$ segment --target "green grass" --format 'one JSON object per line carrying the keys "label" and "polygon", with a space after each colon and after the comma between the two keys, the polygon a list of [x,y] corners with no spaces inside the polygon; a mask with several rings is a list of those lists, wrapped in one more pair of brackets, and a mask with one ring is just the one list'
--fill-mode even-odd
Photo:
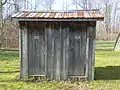
{"label": "green grass", "polygon": [[19,65],[20,61],[19,60],[18,51],[1,51],[0,54],[0,90],[120,90],[120,52],[116,52],[112,50],[115,42],[109,42],[97,41],[96,46],[96,54],[95,71],[95,80],[93,81],[85,81],[69,82],[45,81],[39,82],[23,81],[17,80],[17,78],[19,75],[20,68]]}
{"label": "green grass", "polygon": [[114,48],[115,42],[113,41],[104,41],[106,42],[102,41],[97,41],[96,44],[96,48],[99,49],[113,49]]}

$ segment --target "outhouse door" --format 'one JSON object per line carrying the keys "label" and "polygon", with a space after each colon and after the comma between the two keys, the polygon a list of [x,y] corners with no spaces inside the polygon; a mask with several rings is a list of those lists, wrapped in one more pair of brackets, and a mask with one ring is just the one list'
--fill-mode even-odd
{"label": "outhouse door", "polygon": [[58,27],[51,29],[50,28],[46,28],[42,30],[37,29],[31,30],[29,32],[29,64],[29,75],[39,75],[37,76],[43,75],[41,76],[46,75],[47,77],[48,78],[53,78],[58,79],[62,78],[63,79],[67,79],[68,75],[68,54],[69,38],[69,29],[67,28],[62,29]]}
{"label": "outhouse door", "polygon": [[86,33],[85,29],[82,29],[82,27],[77,28],[79,29],[74,29],[72,30],[71,28],[69,35],[70,35],[69,38],[69,71],[68,75],[72,77],[73,75],[73,77],[76,76],[85,76],[85,73],[86,69],[85,71],[86,67],[85,63],[86,57]]}
{"label": "outhouse door", "polygon": [[44,45],[45,47],[44,29],[41,28],[40,30],[36,28],[33,29],[35,30],[31,30],[30,28],[29,33],[29,45],[28,43],[29,47],[29,66],[28,64],[29,68],[29,75],[36,75],[40,76],[41,75],[45,75],[45,57],[44,52],[45,50]]}

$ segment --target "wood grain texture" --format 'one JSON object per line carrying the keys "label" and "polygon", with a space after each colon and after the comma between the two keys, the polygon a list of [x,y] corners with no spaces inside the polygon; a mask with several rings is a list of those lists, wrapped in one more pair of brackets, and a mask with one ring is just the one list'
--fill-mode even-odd
{"label": "wood grain texture", "polygon": [[86,46],[85,48],[86,40],[86,28],[82,28],[82,26],[77,27],[79,28],[74,27],[76,28],[72,27],[69,33],[70,35],[69,40],[70,38],[69,42],[70,40],[69,45],[69,76],[73,76],[71,75],[78,76],[84,76],[85,74],[85,67],[86,69],[85,64],[86,58],[85,60],[86,54],[85,56],[86,52]]}
{"label": "wood grain texture", "polygon": [[20,37],[20,42],[21,46],[20,44],[21,49],[20,47],[21,51],[20,49],[21,53],[20,51],[21,57],[21,72],[20,70],[21,74],[21,77],[20,75],[21,79],[28,79],[28,33],[27,28],[23,27],[22,26],[20,33],[21,39]]}
{"label": "wood grain texture", "polygon": [[22,66],[23,68],[22,63],[23,65],[22,56],[22,51],[23,53],[22,48],[23,44],[22,43],[22,30],[21,32],[22,28],[19,28],[19,51],[20,63],[20,78],[24,77],[23,76],[23,70]]}
{"label": "wood grain texture", "polygon": [[87,73],[86,71],[87,75],[87,80],[94,80],[94,69],[95,55],[95,43],[96,31],[96,27],[94,25],[90,25],[89,27],[88,25],[87,34],[87,51],[89,53],[85,56],[88,56],[86,57],[88,62],[87,65]]}
{"label": "wood grain texture", "polygon": [[23,78],[27,78],[24,76],[44,76],[51,80],[66,80],[70,77],[84,77],[89,80],[93,80],[94,78],[94,70],[95,42],[95,33],[96,35],[95,25],[91,24],[83,23],[79,22],[81,23],[76,22],[74,23],[70,22],[70,23],[63,22],[65,23],[56,23],[50,22],[45,24],[45,25],[37,23],[38,24],[31,23],[29,22],[27,29],[22,28],[20,38],[21,47],[20,45],[21,51],[20,49],[21,61],[21,75]]}

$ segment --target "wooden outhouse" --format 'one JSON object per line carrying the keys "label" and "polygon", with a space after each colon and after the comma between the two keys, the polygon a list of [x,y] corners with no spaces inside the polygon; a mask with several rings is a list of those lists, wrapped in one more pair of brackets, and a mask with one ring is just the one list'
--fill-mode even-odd
{"label": "wooden outhouse", "polygon": [[102,14],[100,14],[100,12],[96,10],[79,10],[77,11],[69,11],[65,12],[61,11],[41,12],[27,12],[29,11],[19,12],[11,17],[13,18],[13,19],[18,21],[20,27],[19,32],[20,58],[21,62],[20,75],[21,78],[26,79],[30,77],[28,76],[43,76],[47,78],[47,79],[58,80],[66,80],[70,78],[83,78],[87,80],[93,80],[94,78],[94,71],[95,51],[95,47],[96,27],[96,21],[102,21],[104,18]]}

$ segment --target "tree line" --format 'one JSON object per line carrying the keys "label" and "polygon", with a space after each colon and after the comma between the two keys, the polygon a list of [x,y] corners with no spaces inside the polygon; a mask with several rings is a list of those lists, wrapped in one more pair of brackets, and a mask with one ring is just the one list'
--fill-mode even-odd
{"label": "tree line", "polygon": [[[50,11],[55,10],[54,6],[57,2],[57,0],[0,0],[1,4],[0,2],[0,47],[9,48],[17,48],[18,46],[18,26],[17,22],[11,21],[10,18],[13,14],[18,12],[21,11],[25,10],[40,11]],[[60,9],[64,11],[71,10],[71,8],[75,10],[80,10],[97,9],[101,10],[99,11],[104,14],[105,18],[103,22],[98,22],[97,25],[97,39],[102,40],[116,40],[117,38],[117,36],[120,31],[120,10],[119,3],[120,5],[120,0],[62,0],[62,4]]]}

